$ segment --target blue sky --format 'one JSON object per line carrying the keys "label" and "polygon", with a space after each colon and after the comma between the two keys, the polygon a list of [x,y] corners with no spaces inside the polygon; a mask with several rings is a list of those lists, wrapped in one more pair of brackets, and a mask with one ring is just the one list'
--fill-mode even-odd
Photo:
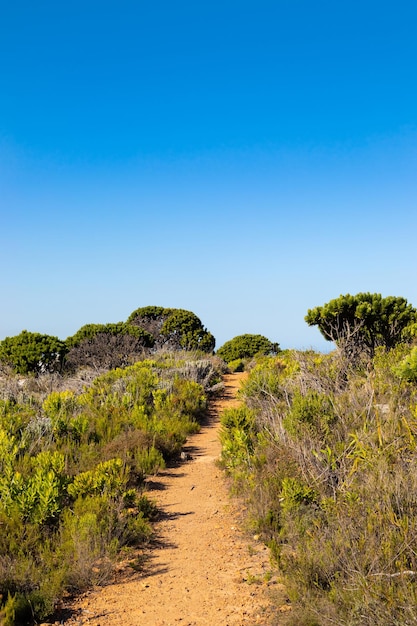
{"label": "blue sky", "polygon": [[303,322],[307,310],[342,294],[366,291],[402,296],[417,307],[415,239],[417,231],[417,6],[416,2],[275,0],[205,2],[124,0],[18,1],[0,2],[0,136],[1,290],[0,339],[27,330],[68,337],[85,324],[124,321],[134,309],[151,304],[192,310],[216,337],[218,346],[240,333],[260,333],[284,347],[329,349],[317,330]]}

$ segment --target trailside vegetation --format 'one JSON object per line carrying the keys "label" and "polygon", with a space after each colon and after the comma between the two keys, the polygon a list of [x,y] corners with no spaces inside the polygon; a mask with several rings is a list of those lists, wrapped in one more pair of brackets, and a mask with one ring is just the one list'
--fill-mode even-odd
{"label": "trailside vegetation", "polygon": [[66,340],[68,351],[65,361],[66,370],[74,371],[81,367],[93,367],[99,369],[113,369],[131,364],[140,359],[145,351],[153,347],[155,343],[154,337],[150,333],[143,329],[124,322],[119,323],[99,324],[88,324],[79,329],[75,334]]}
{"label": "trailside vegetation", "polygon": [[64,593],[75,594],[110,579],[116,562],[121,556],[129,558],[130,551],[148,540],[152,532],[150,522],[156,508],[146,495],[145,480],[147,475],[156,473],[171,459],[178,456],[189,434],[197,431],[207,403],[207,392],[218,384],[220,377],[217,359],[176,352],[142,360],[128,367],[113,369],[98,375],[62,379],[48,373],[38,377],[0,378],[0,622],[5,626],[42,622],[53,613]]}
{"label": "trailside vegetation", "polygon": [[134,310],[126,322],[102,324],[86,324],[64,341],[52,336],[29,332],[25,330],[15,337],[6,337],[0,344],[0,365],[12,368],[16,373],[37,375],[48,372],[73,373],[81,368],[94,368],[98,371],[131,365],[146,355],[153,354],[160,350],[171,351],[199,351],[209,354],[213,354],[216,339],[203,325],[200,319],[192,312],[180,309],[149,306]]}
{"label": "trailside vegetation", "polygon": [[238,360],[251,358],[257,355],[268,355],[277,354],[280,350],[278,343],[274,343],[262,335],[258,334],[244,334],[235,337],[224,344],[217,350],[216,354],[228,363]]}
{"label": "trailside vegetation", "polygon": [[311,326],[317,326],[325,339],[334,342],[344,353],[349,359],[364,357],[373,357],[376,349],[380,346],[390,349],[410,338],[410,331],[417,320],[417,311],[402,297],[382,297],[381,294],[360,293],[354,296],[348,294],[332,300],[325,304],[309,310],[305,318],[306,322]]}
{"label": "trailside vegetation", "polygon": [[212,353],[215,346],[215,339],[211,333],[203,326],[201,320],[192,312],[180,309],[176,309],[153,306],[149,306],[134,310],[128,318],[127,323],[142,328],[153,335],[156,349],[175,350],[200,350],[207,353]]}
{"label": "trailside vegetation", "polygon": [[11,337],[7,337],[0,342],[0,361],[10,366],[16,373],[25,374],[32,372],[37,374],[48,372],[61,371],[65,356],[68,350],[66,343],[53,336],[37,333],[30,332],[23,330],[19,335]]}
{"label": "trailside vegetation", "polygon": [[[242,391],[243,406],[224,412],[222,419],[222,464],[233,480],[234,488],[248,503],[251,527],[264,538],[282,575],[292,608],[286,623],[296,626],[393,626],[417,625],[417,471],[417,368],[416,347],[394,340],[402,334],[389,331],[389,339],[382,342],[375,331],[372,343],[372,357],[363,368],[355,359],[349,363],[340,349],[326,355],[313,352],[286,351],[274,357],[263,358],[250,372]],[[408,311],[403,302],[399,310]],[[414,317],[409,310],[405,318]]]}

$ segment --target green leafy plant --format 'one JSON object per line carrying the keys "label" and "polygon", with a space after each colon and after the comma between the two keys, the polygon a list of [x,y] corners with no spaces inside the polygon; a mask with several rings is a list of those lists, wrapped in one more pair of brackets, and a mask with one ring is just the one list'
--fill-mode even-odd
{"label": "green leafy plant", "polygon": [[273,343],[265,337],[261,335],[251,334],[244,334],[235,337],[224,344],[217,351],[217,355],[222,358],[228,363],[241,359],[250,358],[256,355],[269,355],[278,353],[280,350],[278,343]]}
{"label": "green leafy plant", "polygon": [[49,372],[61,370],[64,359],[67,352],[67,348],[64,342],[53,336],[30,332],[23,330],[19,335],[12,337],[6,337],[0,344],[0,360],[10,364],[17,373],[21,374]]}
{"label": "green leafy plant", "polygon": [[213,352],[215,345],[215,339],[211,333],[203,326],[201,320],[192,312],[180,309],[175,309],[151,306],[137,309],[131,313],[126,323],[142,328],[153,335],[155,342],[155,347],[167,350],[200,350],[207,353]]}
{"label": "green leafy plant", "polygon": [[411,382],[417,382],[417,345],[411,349],[409,354],[396,366],[394,370],[397,375],[402,379]]}
{"label": "green leafy plant", "polygon": [[305,318],[306,322],[311,326],[317,326],[325,339],[332,341],[351,359],[357,358],[361,353],[373,357],[378,346],[382,346],[389,350],[410,337],[408,330],[416,321],[417,312],[404,298],[391,296],[383,298],[380,294],[360,293],[354,296],[348,294],[332,300],[324,305],[309,310]]}
{"label": "green leafy plant", "polygon": [[164,469],[166,465],[165,461],[163,457],[162,453],[153,446],[149,448],[141,449],[137,450],[135,457],[136,470],[141,472],[145,475],[149,475],[158,473],[158,471]]}

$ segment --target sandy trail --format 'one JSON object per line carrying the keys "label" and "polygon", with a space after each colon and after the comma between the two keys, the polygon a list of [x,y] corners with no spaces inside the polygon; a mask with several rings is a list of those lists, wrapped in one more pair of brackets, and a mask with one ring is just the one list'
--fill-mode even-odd
{"label": "sandy trail", "polygon": [[215,464],[221,452],[219,437],[219,414],[226,407],[236,404],[236,394],[244,374],[232,374],[225,377],[225,391],[223,397],[212,402],[210,415],[199,433],[190,437],[185,448],[191,459],[164,471],[149,481],[149,495],[163,511],[155,529],[156,541],[146,553],[143,567],[139,572],[125,571],[120,580],[106,587],[93,590],[77,601],[72,607],[72,616],[61,624],[89,624],[93,626],[206,626],[240,626],[260,624],[266,626],[272,613],[269,597],[271,589],[277,590],[279,586],[271,575],[268,551],[263,544],[240,529],[239,522],[242,512],[237,502],[230,498],[223,473]]}

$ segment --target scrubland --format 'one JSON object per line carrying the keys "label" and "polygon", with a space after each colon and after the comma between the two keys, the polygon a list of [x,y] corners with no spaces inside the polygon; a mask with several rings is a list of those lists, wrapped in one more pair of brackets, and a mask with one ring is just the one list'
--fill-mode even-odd
{"label": "scrubland", "polygon": [[63,597],[110,580],[117,562],[151,539],[155,506],[144,491],[145,479],[179,456],[188,436],[198,431],[211,395],[221,388],[224,371],[249,371],[240,393],[241,405],[223,412],[221,434],[221,464],[230,479],[233,491],[246,501],[249,528],[269,546],[272,563],[284,583],[291,607],[286,619],[295,626],[410,626],[417,623],[417,313],[404,299],[365,293],[342,296],[308,312],[306,320],[337,346],[331,354],[281,349],[261,335],[239,335],[213,355],[215,340],[194,314],[182,310],[147,307],[134,311],[125,324],[87,325],[66,341],[27,332],[0,342],[0,617],[3,626],[38,622],[54,613]]}
{"label": "scrubland", "polygon": [[155,354],[128,367],[100,372],[83,368],[73,378],[56,375],[22,376],[3,369],[0,384],[0,566],[1,623],[5,626],[38,622],[53,614],[64,595],[79,593],[93,585],[110,581],[116,562],[122,558],[129,559],[129,551],[150,539],[155,508],[144,491],[144,482],[147,475],[155,473],[180,453],[188,435],[199,430],[199,421],[206,411],[207,395],[220,383],[221,362],[214,357],[188,352],[184,354],[178,352]]}
{"label": "scrubland", "polygon": [[250,523],[268,544],[292,604],[290,623],[299,626],[317,626],[335,624],[342,626],[417,625],[417,426],[416,348],[402,344],[391,350],[377,349],[374,358],[351,363],[340,350],[326,355],[311,352],[290,351],[255,362],[240,395],[245,405],[225,412],[222,421],[222,463],[233,481],[234,489],[247,500],[250,512]]}

